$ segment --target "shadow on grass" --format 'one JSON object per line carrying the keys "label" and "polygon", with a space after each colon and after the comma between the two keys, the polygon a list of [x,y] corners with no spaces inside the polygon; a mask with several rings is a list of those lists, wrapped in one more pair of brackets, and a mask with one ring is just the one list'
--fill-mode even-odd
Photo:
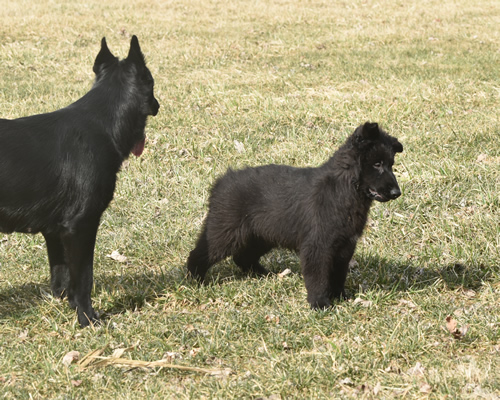
{"label": "shadow on grass", "polygon": [[[364,290],[384,290],[392,292],[400,292],[424,288],[433,285],[439,281],[443,281],[450,290],[460,288],[476,290],[480,289],[483,283],[494,280],[495,274],[492,267],[481,265],[465,265],[456,263],[448,265],[437,265],[433,267],[421,267],[422,261],[418,260],[403,263],[380,257],[376,255],[355,255],[356,265],[350,269],[346,282],[346,289],[351,293],[356,293],[362,284]],[[206,284],[222,284],[226,281],[233,280],[247,279],[247,275],[243,274],[239,268],[231,262],[227,262],[222,265],[216,265],[209,271],[205,280]],[[300,264],[297,256],[285,256],[285,263],[283,263],[283,255],[278,252],[274,255],[268,256],[267,260],[263,260],[262,265],[274,273],[280,273],[286,268],[290,268],[293,274],[300,274]]]}
{"label": "shadow on grass", "polygon": [[30,282],[28,283],[14,286],[4,289],[0,289],[0,318],[19,318],[32,308],[36,306],[39,302],[43,301],[43,297],[41,289],[50,291],[49,286]]}
{"label": "shadow on grass", "polygon": [[483,283],[494,279],[493,269],[483,265],[465,265],[461,264],[437,265],[433,267],[423,267],[421,259],[411,262],[402,263],[372,255],[356,257],[358,265],[351,270],[347,280],[352,284],[362,284],[369,289],[378,289],[382,288],[389,291],[403,291],[419,289],[434,285],[437,281],[443,281],[450,290],[459,288],[479,290]]}
{"label": "shadow on grass", "polygon": [[[389,292],[403,292],[409,290],[422,289],[441,280],[452,290],[458,288],[477,290],[486,282],[493,280],[495,274],[491,268],[482,265],[470,266],[457,264],[424,268],[413,263],[399,263],[371,255],[356,256],[357,265],[352,268],[347,278],[346,289],[352,293],[357,293],[359,286],[363,285],[363,290],[385,290]],[[148,302],[154,302],[161,296],[167,294],[186,298],[186,293],[180,293],[187,290],[196,302],[198,284],[192,279],[186,277],[185,266],[177,266],[167,271],[114,275],[98,275],[93,293],[94,305],[105,321],[109,316],[140,309]],[[50,293],[49,282],[31,283],[0,289],[0,318],[16,319],[27,313],[44,300],[45,293]],[[212,268],[203,285],[212,286],[222,285],[229,280],[242,280],[250,278],[231,262],[225,262]],[[298,259],[288,258],[285,263],[276,260],[276,256],[271,256],[263,263],[275,274],[289,267],[293,274],[301,274]],[[98,307],[95,301],[97,297],[102,301]]]}
{"label": "shadow on grass", "polygon": [[[153,301],[162,293],[177,292],[184,280],[180,266],[175,272],[167,273],[159,272],[128,274],[96,274],[94,281],[95,286],[92,294],[93,306],[106,320],[106,316],[122,313],[128,310],[133,310],[142,308],[146,302]],[[37,308],[39,304],[51,296],[50,282],[45,280],[37,283],[32,282],[6,288],[0,288],[0,319],[19,319]],[[70,310],[68,302],[65,298],[61,303],[61,307],[66,307]],[[98,297],[101,302],[100,306],[95,303]]]}

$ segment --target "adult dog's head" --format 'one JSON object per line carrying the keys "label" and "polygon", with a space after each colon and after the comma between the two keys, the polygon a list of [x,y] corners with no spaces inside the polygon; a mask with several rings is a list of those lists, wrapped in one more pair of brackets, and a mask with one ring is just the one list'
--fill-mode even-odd
{"label": "adult dog's head", "polygon": [[137,156],[141,155],[144,149],[145,139],[145,134],[144,130],[147,116],[156,116],[160,106],[154,95],[154,80],[150,71],[146,65],[144,56],[140,48],[138,38],[134,35],[131,39],[129,54],[126,59],[120,60],[112,54],[107,45],[105,37],[101,42],[101,49],[96,57],[93,69],[96,75],[94,86],[96,96],[108,104],[113,104],[114,108],[112,114],[115,120],[120,122],[115,124],[112,135],[122,155],[126,158],[130,152]]}

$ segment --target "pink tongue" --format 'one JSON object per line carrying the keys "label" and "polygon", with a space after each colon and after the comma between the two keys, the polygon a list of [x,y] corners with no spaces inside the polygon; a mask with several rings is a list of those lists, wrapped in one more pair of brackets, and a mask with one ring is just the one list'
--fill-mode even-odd
{"label": "pink tongue", "polygon": [[145,138],[140,141],[136,143],[131,151],[134,155],[138,157],[143,153],[145,145]]}

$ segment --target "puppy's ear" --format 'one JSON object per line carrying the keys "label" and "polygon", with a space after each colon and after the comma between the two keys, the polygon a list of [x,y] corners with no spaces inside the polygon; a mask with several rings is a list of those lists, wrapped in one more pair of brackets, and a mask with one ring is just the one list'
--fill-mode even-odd
{"label": "puppy's ear", "polygon": [[101,43],[101,49],[96,58],[94,63],[93,70],[96,75],[106,66],[115,63],[117,59],[110,51],[107,45],[105,37],[103,37]]}
{"label": "puppy's ear", "polygon": [[380,132],[379,127],[377,123],[373,123],[367,122],[363,125],[362,130],[362,138],[365,140],[376,140],[380,137]]}
{"label": "puppy's ear", "polygon": [[403,146],[396,138],[392,138],[392,149],[393,149],[395,153],[399,153],[403,152]]}
{"label": "puppy's ear", "polygon": [[137,36],[133,35],[131,41],[129,53],[127,57],[127,60],[132,62],[141,67],[145,66],[145,61],[144,56],[140,48]]}
{"label": "puppy's ear", "polygon": [[368,148],[372,146],[380,137],[380,133],[379,128],[377,123],[366,122],[364,125],[360,125],[355,131],[353,136],[354,144],[359,150],[364,151]]}

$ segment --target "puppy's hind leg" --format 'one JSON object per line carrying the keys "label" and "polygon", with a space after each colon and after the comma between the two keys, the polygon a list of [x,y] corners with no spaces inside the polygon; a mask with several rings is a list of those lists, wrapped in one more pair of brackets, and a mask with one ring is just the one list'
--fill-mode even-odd
{"label": "puppy's hind leg", "polygon": [[244,272],[262,276],[268,275],[271,273],[259,263],[260,256],[261,257],[272,249],[272,246],[267,243],[263,240],[257,238],[253,238],[248,241],[245,247],[232,256],[234,261]]}
{"label": "puppy's hind leg", "polygon": [[54,297],[62,297],[66,296],[69,283],[69,271],[65,257],[65,250],[59,234],[53,233],[43,233],[46,242],[50,268],[51,280],[51,289]]}
{"label": "puppy's hind leg", "polygon": [[202,282],[208,270],[213,264],[209,260],[209,252],[207,234],[207,229],[205,225],[202,232],[199,237],[195,248],[191,251],[187,261],[187,267],[188,271],[194,278],[200,282]]}

